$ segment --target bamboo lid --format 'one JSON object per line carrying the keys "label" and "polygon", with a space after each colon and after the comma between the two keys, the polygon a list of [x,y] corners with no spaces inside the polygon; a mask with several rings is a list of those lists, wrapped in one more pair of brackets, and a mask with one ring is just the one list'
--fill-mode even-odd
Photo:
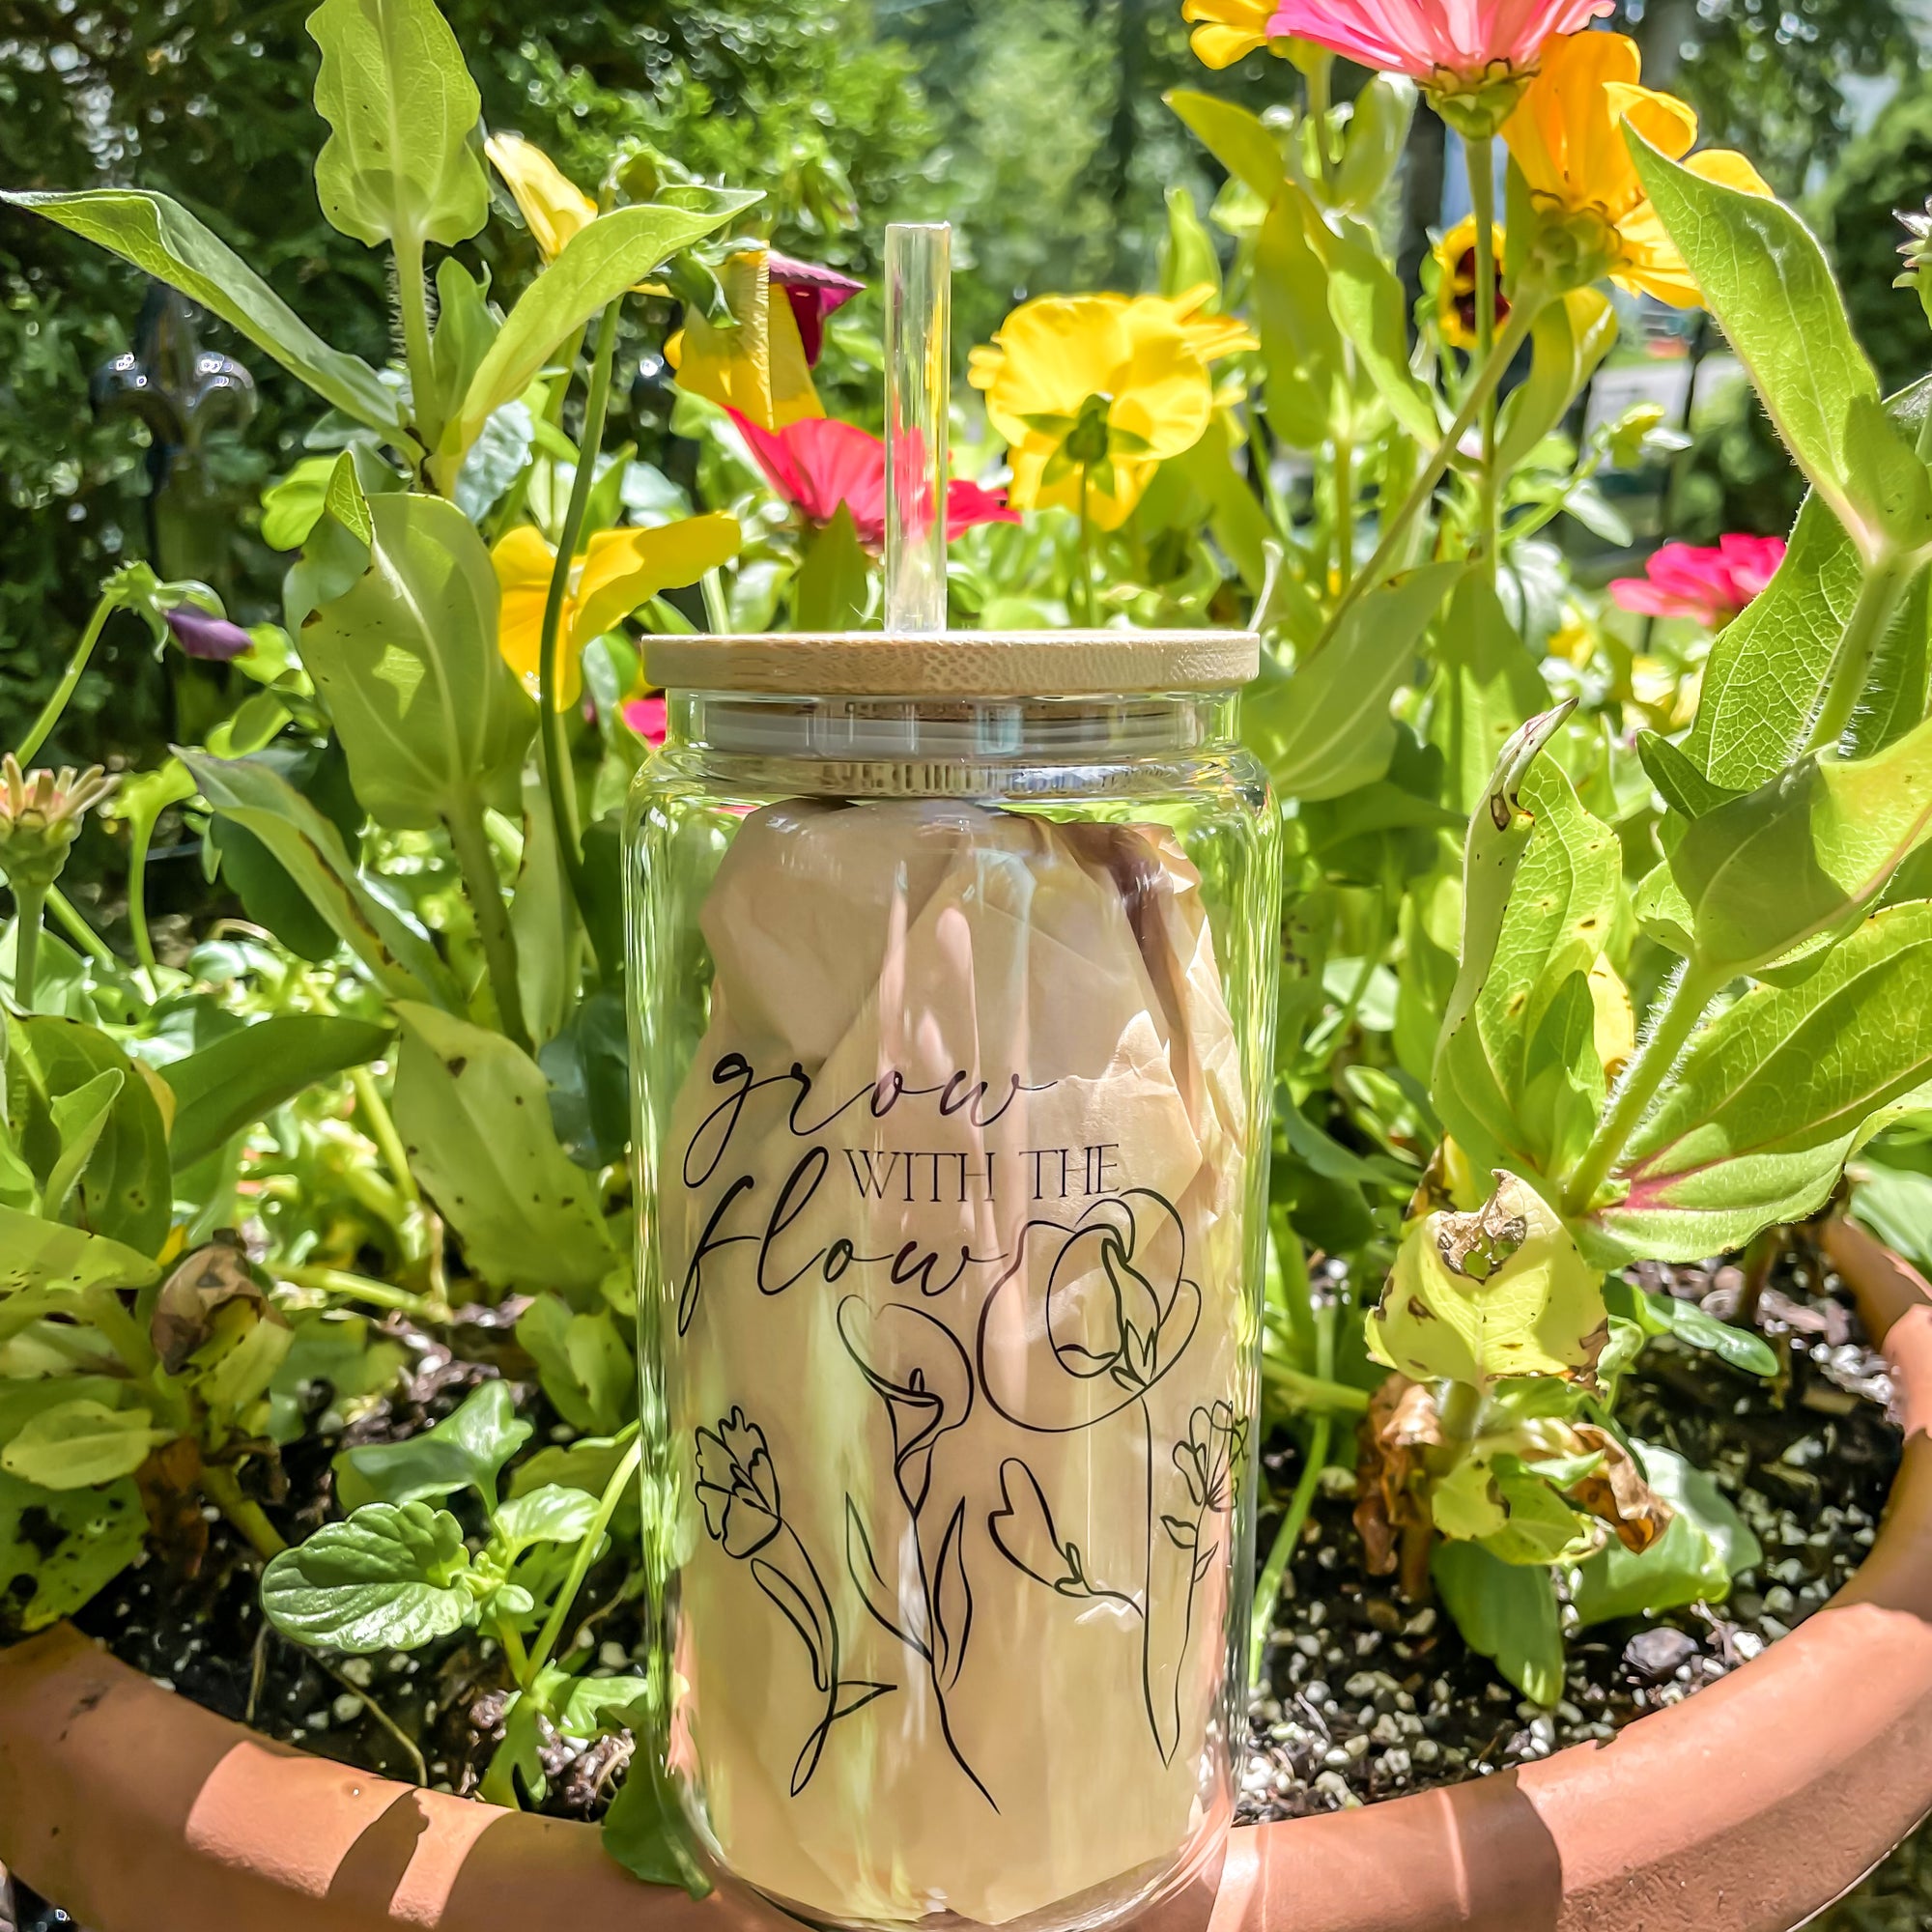
{"label": "bamboo lid", "polygon": [[1232,631],[1070,630],[1058,632],[940,632],[894,636],[883,633],[661,636],[645,642],[646,674],[664,689],[798,696],[1050,697],[1233,691],[1257,676],[1261,665],[1258,635]]}

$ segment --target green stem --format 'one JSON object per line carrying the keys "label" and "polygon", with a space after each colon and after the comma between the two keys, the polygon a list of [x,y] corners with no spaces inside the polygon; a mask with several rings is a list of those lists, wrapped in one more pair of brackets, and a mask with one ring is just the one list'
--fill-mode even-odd
{"label": "green stem", "polygon": [[1329,121],[1332,104],[1332,55],[1317,52],[1303,71],[1307,92],[1307,111],[1315,138],[1317,165],[1324,201],[1331,183],[1332,166],[1329,146]]}
{"label": "green stem", "polygon": [[1463,439],[1477,420],[1488,398],[1492,397],[1531,328],[1540,305],[1526,297],[1516,305],[1487,362],[1476,375],[1451,426],[1414,482],[1403,503],[1383,530],[1373,556],[1341,598],[1311,656],[1333,638],[1345,617],[1363,594],[1379,584],[1390,570],[1412,523],[1431,500]]}
{"label": "green stem", "polygon": [[351,1083],[370,1134],[404,1198],[412,1208],[421,1207],[421,1197],[411,1169],[406,1151],[390,1112],[366,1065],[351,1069]]}
{"label": "green stem", "polygon": [[1352,440],[1339,434],[1334,440],[1333,476],[1335,544],[1335,557],[1340,589],[1347,592],[1354,576],[1354,484]]}
{"label": "green stem", "polygon": [[1371,1401],[1367,1391],[1318,1376],[1310,1375],[1264,1356],[1262,1363],[1264,1381],[1286,1398],[1291,1407],[1317,1413],[1356,1416],[1367,1413]]}
{"label": "green stem", "polygon": [[1306,1459],[1280,1527],[1272,1543],[1258,1583],[1250,1625],[1249,1683],[1259,1683],[1282,1585],[1301,1535],[1322,1471],[1327,1462],[1333,1428],[1331,1417],[1322,1413],[1313,1423]]}
{"label": "green stem", "polygon": [[415,426],[427,449],[433,452],[440,439],[440,411],[436,384],[425,279],[422,239],[402,234],[394,242],[399,302]]}
{"label": "green stem", "polygon": [[49,887],[45,904],[78,946],[92,957],[98,965],[111,969],[118,968],[120,962],[106,943],[57,887]]}
{"label": "green stem", "polygon": [[1674,982],[1654,1027],[1630,1065],[1599,1129],[1564,1185],[1563,1211],[1573,1217],[1586,1213],[1719,987],[1709,976],[1687,964]]}
{"label": "green stem", "polygon": [[15,753],[21,766],[28,766],[60,721],[97,645],[109,616],[120,607],[112,594],[104,594],[98,602],[61,679]]}
{"label": "green stem", "polygon": [[1488,1399],[1487,1391],[1480,1383],[1449,1382],[1437,1403],[1439,1426],[1446,1444],[1466,1445],[1474,1440],[1480,1433]]}
{"label": "green stem", "polygon": [[539,1635],[533,1655],[538,1669],[550,1661],[563,1633],[567,1618],[627,1488],[637,1479],[641,1458],[641,1432],[638,1431],[611,1478],[601,1500],[597,1516],[576,1550],[571,1567]]}
{"label": "green stem", "polygon": [[1081,599],[1084,623],[1089,630],[1096,627],[1093,574],[1092,528],[1089,513],[1090,482],[1090,466],[1082,464],[1080,468],[1077,565],[1081,587]]}
{"label": "green stem", "polygon": [[598,327],[579,444],[579,454],[546,603],[540,645],[540,760],[551,805],[554,829],[568,887],[564,937],[566,943],[582,916],[582,887],[578,803],[561,694],[562,614],[606,426],[622,297],[606,305]]}
{"label": "green stem", "polygon": [[[1259,1580],[1250,1622],[1249,1681],[1259,1681],[1269,1632],[1282,1586],[1328,1459],[1333,1430],[1332,1416],[1324,1413],[1317,1415],[1311,1430],[1304,1465]],[[1319,1379],[1332,1378],[1334,1363],[1335,1308],[1329,1304],[1316,1313],[1316,1364]]]}
{"label": "green stem", "polygon": [[136,955],[147,980],[150,999],[159,997],[159,967],[152,940],[145,906],[145,872],[158,814],[148,810],[131,822],[128,866],[128,923]]}
{"label": "green stem", "polygon": [[471,905],[503,1034],[526,1053],[531,1045],[522,1010],[515,941],[479,804],[469,799],[448,814],[444,821]]}
{"label": "green stem", "polygon": [[13,994],[14,1005],[26,1011],[32,1009],[36,989],[40,943],[46,888],[36,885],[14,884],[14,889],[15,903],[15,959]]}
{"label": "green stem", "polygon": [[445,1304],[404,1289],[343,1270],[322,1265],[276,1266],[275,1277],[292,1285],[395,1311],[431,1326],[448,1322],[451,1313]]}
{"label": "green stem", "polygon": [[199,1484],[206,1495],[265,1561],[273,1559],[288,1547],[258,1504],[244,1495],[231,1471],[223,1466],[204,1464]]}
{"label": "green stem", "polygon": [[503,1622],[491,1625],[491,1633],[497,1636],[502,1647],[514,1681],[520,1690],[528,1691],[535,1679],[530,1659],[520,1634],[513,1625]]}
{"label": "green stem", "polygon": [[1923,561],[1922,557],[1888,553],[1868,565],[1851,616],[1835,649],[1821,706],[1807,741],[1806,750],[1813,753],[1834,747],[1842,737],[1867,682],[1872,660],[1891,622],[1901,599]]}
{"label": "green stem", "polygon": [[[1465,138],[1464,148],[1476,232],[1476,353],[1478,367],[1487,367],[1494,350],[1497,274],[1494,247],[1494,136]],[[1500,482],[1496,463],[1497,394],[1492,386],[1484,402],[1481,416],[1483,449],[1476,548],[1492,579],[1499,553],[1498,508]]]}

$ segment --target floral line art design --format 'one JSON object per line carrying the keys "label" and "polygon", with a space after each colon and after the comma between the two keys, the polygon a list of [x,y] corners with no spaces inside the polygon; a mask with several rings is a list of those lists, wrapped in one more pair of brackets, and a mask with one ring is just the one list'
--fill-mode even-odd
{"label": "floral line art design", "polygon": [[957,1685],[970,1643],[974,1597],[965,1562],[966,1507],[963,1495],[954,1503],[933,1554],[925,1506],[930,1495],[934,1449],[942,1436],[963,1424],[974,1404],[974,1377],[965,1349],[946,1324],[916,1307],[892,1302],[875,1308],[855,1294],[841,1301],[837,1316],[841,1342],[870,1387],[885,1402],[893,1436],[895,1485],[909,1520],[917,1576],[888,1584],[855,1498],[846,1496],[846,1555],[848,1571],[869,1613],[885,1630],[917,1654],[926,1665],[945,1741],[956,1765],[997,1813],[999,1806],[955,1740],[946,1699]]}
{"label": "floral line art design", "polygon": [[[1130,1408],[1139,1408],[1147,1475],[1144,1568],[1136,1588],[1122,1589],[1091,1577],[1080,1546],[1060,1534],[1051,1503],[1033,1467],[1020,1458],[1008,1458],[1000,1471],[1002,1506],[988,1515],[988,1535],[1009,1562],[1064,1597],[1118,1604],[1140,1620],[1143,1697],[1152,1736],[1163,1762],[1171,1763],[1179,1744],[1181,1670],[1192,1637],[1196,1593],[1221,1548],[1218,1536],[1202,1544],[1208,1522],[1227,1511],[1234,1468],[1244,1450],[1245,1430],[1226,1401],[1193,1410],[1188,1436],[1172,1453],[1194,1514],[1161,1510],[1150,1395],[1181,1359],[1198,1327],[1202,1304],[1199,1285],[1187,1278],[1185,1227],[1172,1202],[1143,1188],[1097,1201],[1074,1225],[1036,1219],[1022,1231],[1011,1268],[995,1286],[981,1311],[978,1342],[980,1379],[987,1400],[1004,1418],[1034,1434],[1057,1435],[1092,1429]],[[1025,1332],[1045,1334],[1045,1358],[1061,1375],[1042,1373],[1037,1350],[997,1374],[990,1338],[1009,1290],[1025,1285],[1030,1252],[1056,1236],[1060,1240],[1042,1293],[1045,1305]],[[1172,1696],[1161,1689],[1166,1659],[1156,1655],[1153,1604],[1157,1544],[1160,1534],[1178,1550],[1192,1551],[1179,1642],[1166,1675]],[[1015,1386],[1003,1392],[1000,1373],[1011,1374]]]}
{"label": "floral line art design", "polygon": [[736,1406],[714,1428],[695,1431],[697,1473],[696,1490],[708,1535],[735,1560],[748,1563],[754,1581],[797,1632],[810,1656],[814,1688],[825,1699],[823,1714],[802,1746],[791,1774],[790,1792],[794,1798],[804,1792],[818,1765],[833,1725],[898,1686],[840,1676],[840,1638],[828,1592],[803,1543],[783,1518],[780,1486],[762,1431]]}

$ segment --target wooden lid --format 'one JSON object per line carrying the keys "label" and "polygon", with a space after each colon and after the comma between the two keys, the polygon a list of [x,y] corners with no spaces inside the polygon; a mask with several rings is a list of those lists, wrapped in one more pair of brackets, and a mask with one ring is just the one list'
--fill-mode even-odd
{"label": "wooden lid", "polygon": [[1237,689],[1259,674],[1261,647],[1257,634],[1231,631],[1075,630],[1057,632],[954,632],[896,636],[864,633],[741,636],[698,635],[653,637],[645,644],[646,674],[665,689],[788,696],[1012,697],[1205,692]]}

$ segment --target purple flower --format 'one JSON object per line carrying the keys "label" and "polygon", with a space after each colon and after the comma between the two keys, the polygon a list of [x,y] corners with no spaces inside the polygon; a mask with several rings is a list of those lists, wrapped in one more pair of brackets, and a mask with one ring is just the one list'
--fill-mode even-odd
{"label": "purple flower", "polygon": [[226,664],[253,651],[253,640],[244,630],[225,618],[212,614],[185,602],[165,612],[165,621],[179,647],[190,658]]}

